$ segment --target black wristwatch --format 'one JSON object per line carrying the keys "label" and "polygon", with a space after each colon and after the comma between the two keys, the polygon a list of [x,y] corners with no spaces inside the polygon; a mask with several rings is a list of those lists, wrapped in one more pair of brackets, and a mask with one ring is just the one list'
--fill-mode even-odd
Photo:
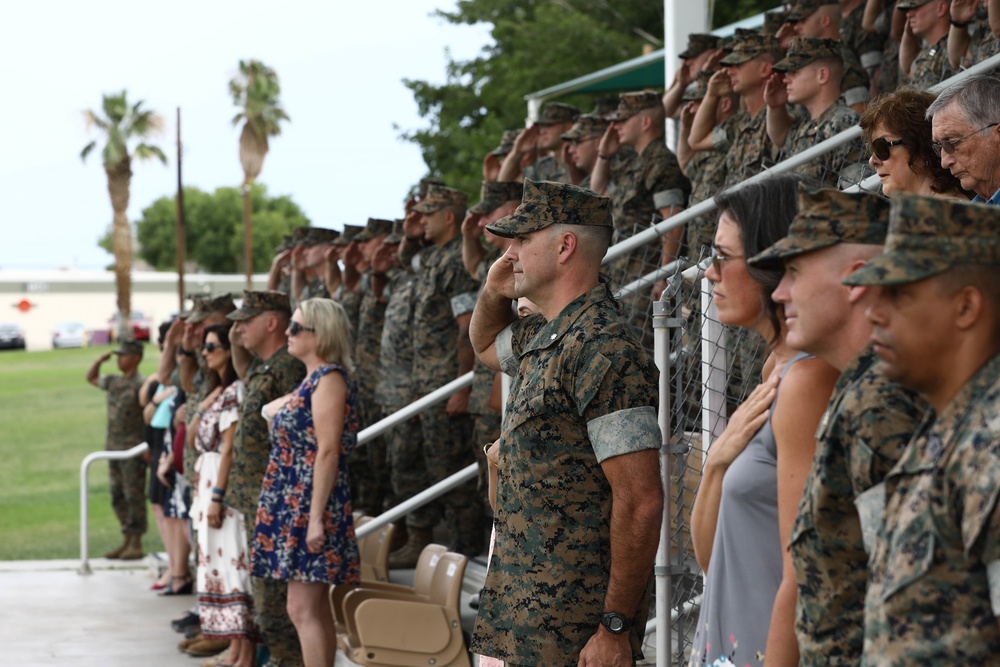
{"label": "black wristwatch", "polygon": [[181,355],[189,357],[195,357],[197,353],[193,350],[187,350],[181,346],[177,349]]}
{"label": "black wristwatch", "polygon": [[601,624],[606,628],[609,633],[617,635],[621,634],[631,629],[632,623],[630,619],[621,613],[615,612],[607,612],[602,615]]}

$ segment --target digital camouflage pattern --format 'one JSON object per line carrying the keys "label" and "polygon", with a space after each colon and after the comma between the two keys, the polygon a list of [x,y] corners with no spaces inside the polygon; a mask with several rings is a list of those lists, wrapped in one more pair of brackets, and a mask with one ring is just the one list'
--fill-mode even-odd
{"label": "digital camouflage pattern", "polygon": [[894,667],[906,665],[952,665],[966,667],[996,665],[1000,649],[1000,515],[997,504],[1000,486],[1000,357],[996,354],[971,377],[936,420],[927,419],[883,485],[876,486],[858,501],[861,516],[879,517],[884,507],[884,520],[877,526],[865,612],[864,665],[872,667]]}
{"label": "digital camouflage pattern", "polygon": [[683,173],[675,154],[668,148],[661,137],[651,142],[644,150],[613,173],[607,188],[607,194],[611,200],[616,242],[652,225],[653,216],[659,214],[660,209],[672,207],[683,208],[687,203],[691,190],[691,183]]}
{"label": "digital camouflage pattern", "polygon": [[868,555],[854,498],[882,481],[899,459],[930,406],[915,393],[886,378],[870,345],[855,357],[841,374],[816,435],[817,447],[790,539],[798,590],[795,627],[802,667],[860,664],[863,644],[865,594],[868,580]]}
{"label": "digital camouflage pattern", "polygon": [[847,16],[842,17],[840,27],[841,40],[846,48],[858,56],[860,63],[865,70],[880,66],[882,62],[882,49],[877,33],[864,30],[862,24],[864,12],[864,6],[853,9]]}
{"label": "digital camouflage pattern", "polygon": [[[725,167],[726,153],[719,151],[700,151],[695,153],[689,161],[686,168],[692,187],[688,208],[717,195],[722,190],[725,178]],[[715,212],[699,216],[685,224],[685,243],[687,256],[691,259],[698,259],[703,247],[711,245],[714,235],[718,216]]]}
{"label": "digital camouflage pattern", "polygon": [[611,202],[607,197],[598,196],[592,191],[574,185],[547,181],[535,182],[526,178],[521,203],[513,213],[488,225],[486,229],[497,236],[508,238],[529,233],[556,224],[601,226],[612,227]]}
{"label": "digital camouflage pattern", "polygon": [[970,37],[970,41],[967,54],[962,59],[960,65],[963,70],[988,58],[1000,52],[1000,36],[995,36],[989,23],[988,8],[986,4],[978,4],[973,25],[969,26],[968,30]]}
{"label": "digital camouflage pattern", "polygon": [[545,104],[539,117],[534,123],[538,125],[550,125],[576,121],[580,113],[578,108],[569,104],[554,102],[550,102]]}
{"label": "digital camouflage pattern", "polygon": [[302,362],[289,354],[284,345],[267,359],[253,358],[246,371],[243,399],[239,406],[239,418],[236,428],[233,446],[233,465],[230,472],[225,503],[247,516],[255,517],[264,475],[271,449],[267,425],[261,414],[262,407],[271,401],[292,392],[305,377],[305,367]]}
{"label": "digital camouflage pattern", "polygon": [[355,236],[354,240],[358,242],[365,242],[382,235],[388,235],[392,232],[394,224],[393,220],[369,218],[364,229]]}
{"label": "digital camouflage pattern", "polygon": [[350,330],[353,338],[358,328],[359,323],[361,303],[363,296],[362,290],[347,290],[342,283],[333,297],[343,307],[348,320],[350,324]]}
{"label": "digital camouflage pattern", "polygon": [[911,65],[908,83],[913,86],[922,89],[926,89],[957,73],[957,69],[951,66],[947,52],[947,43],[948,35],[946,34],[934,45],[925,43]]}
{"label": "digital camouflage pattern", "polygon": [[387,272],[388,284],[383,293],[387,300],[379,347],[379,355],[375,399],[378,405],[393,411],[408,404],[414,396],[411,380],[413,352],[412,316],[413,312],[412,292],[415,279],[414,275],[394,266]]}
{"label": "digital camouflage pattern", "polygon": [[523,170],[524,177],[534,181],[542,181],[569,182],[569,174],[566,166],[551,155],[542,157],[533,164]]}
{"label": "digital camouflage pattern", "polygon": [[[375,387],[387,301],[376,296],[371,284],[371,272],[368,271],[361,282],[364,287],[360,306],[358,327],[356,332],[353,359],[355,366],[355,377],[358,382],[358,409],[359,429],[366,428],[380,419],[381,411],[375,403]],[[386,457],[386,444],[382,437],[376,437],[367,441],[354,450],[357,455],[366,459],[366,465],[352,471],[359,490],[356,505],[375,512],[380,512],[389,489],[389,473]]]}
{"label": "digital camouflage pattern", "polygon": [[412,210],[422,213],[434,213],[446,207],[459,208],[463,209],[466,207],[468,196],[462,191],[442,185],[429,185],[427,196],[414,206]]}
{"label": "digital camouflage pattern", "polygon": [[[845,130],[857,125],[859,118],[858,114],[838,100],[825,109],[819,117],[813,120],[806,113],[791,128],[786,138],[784,153],[789,156],[799,153]],[[797,173],[808,182],[816,186],[837,187],[841,172],[847,167],[856,165],[864,156],[864,147],[861,139],[857,138],[825,154],[821,160],[813,160],[799,167]]]}
{"label": "digital camouflage pattern", "polygon": [[659,108],[662,103],[660,95],[653,91],[645,90],[641,91],[624,93],[619,96],[619,104],[617,110],[610,116],[609,120],[617,122],[622,122],[630,118],[638,113],[647,109],[652,109]]}
{"label": "digital camouflage pattern", "polygon": [[586,138],[598,137],[602,136],[607,129],[611,122],[601,116],[594,114],[585,114],[580,116],[569,130],[560,135],[562,139],[567,140]]}
{"label": "digital camouflage pattern", "polygon": [[503,132],[500,142],[497,147],[492,150],[488,155],[499,157],[501,159],[511,152],[516,139],[522,130],[514,129],[510,129]]}
{"label": "digital camouflage pattern", "polygon": [[[726,175],[725,186],[729,187],[749,177],[761,172],[767,166],[773,164],[777,155],[777,151],[766,132],[766,113],[763,108],[753,117],[743,109],[722,124],[722,133],[728,141],[728,148],[726,154]],[[719,151],[719,143],[714,140],[717,135],[713,131],[713,142]]]}
{"label": "digital camouflage pattern", "polygon": [[341,247],[349,244],[359,234],[366,228],[362,225],[345,224],[342,231],[339,236],[329,242],[330,245]]}
{"label": "digital camouflage pattern", "polygon": [[996,239],[996,231],[1000,225],[1000,210],[995,206],[903,193],[899,193],[892,198],[889,226],[884,253],[871,259],[866,265],[846,278],[843,282],[849,285],[892,285],[913,282],[939,274],[956,265],[965,264],[990,264],[1000,262],[1000,246]]}
{"label": "digital camouflage pattern", "polygon": [[681,59],[688,59],[697,57],[706,51],[718,48],[720,38],[714,34],[693,33],[688,36],[687,48],[677,56]]}
{"label": "digital camouflage pattern", "polygon": [[825,38],[801,37],[792,37],[789,42],[785,57],[774,64],[773,69],[780,72],[784,72],[797,70],[820,59],[833,59],[842,60],[842,44],[840,40]]}
{"label": "digital camouflage pattern", "polygon": [[[107,393],[107,415],[106,450],[119,451],[130,449],[145,440],[145,426],[137,395],[145,378],[138,371],[129,377],[118,374],[100,376],[98,387]],[[127,534],[144,534],[147,529],[146,506],[146,464],[140,457],[124,461],[109,461],[109,477],[112,506],[123,532]]]}
{"label": "digital camouflage pattern", "polygon": [[288,295],[278,291],[258,291],[244,290],[244,294],[241,307],[227,315],[228,319],[235,321],[245,321],[265,312],[271,311],[291,314],[291,308]]}
{"label": "digital camouflage pattern", "polygon": [[883,245],[887,235],[891,205],[889,199],[872,193],[864,192],[845,192],[830,188],[812,190],[800,184],[798,188],[797,213],[790,226],[786,236],[748,260],[750,265],[764,268],[796,255],[841,243]]}
{"label": "digital camouflage pattern", "polygon": [[309,246],[326,245],[331,244],[340,237],[341,233],[339,230],[316,227],[309,227],[304,240],[304,245]]}
{"label": "digital camouflage pattern", "polygon": [[838,4],[837,2],[829,0],[799,0],[795,4],[793,9],[789,14],[787,18],[788,22],[799,22],[809,17],[822,6],[830,4]]}
{"label": "digital camouflage pattern", "polygon": [[763,34],[755,30],[742,33],[738,33],[733,43],[731,52],[719,61],[723,65],[740,65],[760,55],[769,54],[780,57],[782,50],[776,37]]}
{"label": "digital camouflage pattern", "polygon": [[[606,458],[659,447],[661,438],[656,421],[657,373],[651,358],[639,344],[603,284],[574,300],[550,323],[539,314],[514,322],[496,338],[502,369],[515,377],[503,428],[497,501],[496,544],[482,595],[471,650],[517,665],[576,665],[581,648],[599,627],[610,568],[610,534],[611,490],[600,464]],[[639,658],[647,608],[640,604],[630,636],[634,658]]]}
{"label": "digital camouflage pattern", "polygon": [[190,324],[197,324],[201,322],[214,312],[218,312],[224,314],[228,314],[236,309],[231,293],[226,293],[213,297],[207,297],[195,299],[191,313],[185,321]]}
{"label": "digital camouflage pattern", "polygon": [[482,181],[480,195],[480,201],[469,209],[469,213],[487,214],[495,210],[508,201],[521,201],[523,194],[523,183],[506,181]]}

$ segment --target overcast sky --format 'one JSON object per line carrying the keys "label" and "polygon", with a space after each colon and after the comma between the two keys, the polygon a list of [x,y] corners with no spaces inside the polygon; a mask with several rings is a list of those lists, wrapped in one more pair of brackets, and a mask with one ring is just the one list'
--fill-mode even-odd
{"label": "overcast sky", "polygon": [[207,190],[241,184],[242,174],[238,159],[238,129],[230,123],[235,111],[226,84],[237,73],[239,59],[258,58],[278,72],[282,87],[282,102],[292,121],[273,139],[260,179],[273,195],[290,194],[316,226],[340,228],[344,222],[362,223],[369,217],[398,218],[407,188],[425,173],[417,146],[400,140],[393,123],[407,130],[425,125],[402,78],[444,82],[447,48],[457,60],[473,56],[490,40],[486,26],[453,26],[431,15],[435,8],[453,8],[454,0],[262,1],[178,0],[169,3],[99,0],[89,2],[36,0],[9,4],[0,23],[0,60],[3,64],[5,98],[0,107],[0,225],[0,268],[40,269],[61,267],[102,268],[113,259],[96,244],[112,217],[99,151],[82,164],[78,153],[95,135],[87,135],[82,111],[100,108],[102,94],[127,88],[130,102],[141,99],[166,119],[164,133],[156,140],[170,159],[167,167],[157,161],[134,164],[129,219],[134,222],[143,207],[176,189],[175,109],[181,106],[184,184]]}

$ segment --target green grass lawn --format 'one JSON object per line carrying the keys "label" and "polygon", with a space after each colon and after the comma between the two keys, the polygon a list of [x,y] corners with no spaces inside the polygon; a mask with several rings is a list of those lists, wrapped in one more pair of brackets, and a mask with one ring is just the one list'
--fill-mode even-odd
{"label": "green grass lawn", "polygon": [[[80,524],[79,469],[85,455],[103,449],[106,420],[105,393],[87,383],[83,377],[93,360],[111,347],[58,350],[38,352],[0,351],[0,491],[0,560],[78,558],[80,550],[79,537]],[[110,504],[107,462],[99,461],[91,465],[89,486],[90,556],[97,556],[119,544],[120,532]],[[149,529],[142,543],[147,551],[163,549],[152,514],[148,513]],[[141,371],[145,376],[155,370],[159,354],[155,346],[147,345]],[[107,373],[118,372],[113,357],[101,369]]]}

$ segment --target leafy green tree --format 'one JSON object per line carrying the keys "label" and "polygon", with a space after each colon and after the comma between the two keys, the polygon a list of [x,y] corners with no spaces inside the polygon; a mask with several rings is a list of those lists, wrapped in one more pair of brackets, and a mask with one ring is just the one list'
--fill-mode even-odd
{"label": "leafy green tree", "polygon": [[[89,109],[83,113],[89,129],[96,128],[103,136],[105,142],[101,157],[107,180],[107,185],[113,211],[111,250],[115,258],[117,308],[121,313],[121,335],[127,333],[131,304],[132,236],[126,213],[130,197],[131,165],[133,159],[157,158],[166,164],[166,157],[160,148],[144,141],[162,128],[162,118],[152,110],[143,109],[143,100],[130,105],[127,100],[127,93],[124,89],[120,94],[103,94],[101,113]],[[84,161],[99,143],[95,140],[85,145],[80,155]]]}
{"label": "leafy green tree", "polygon": [[245,263],[248,288],[252,279],[252,253],[251,202],[251,185],[260,174],[264,159],[269,149],[269,137],[280,135],[280,123],[290,119],[280,105],[280,85],[276,72],[259,61],[252,59],[239,62],[239,75],[230,81],[229,88],[234,104],[241,109],[232,120],[234,125],[243,124],[240,136],[239,155],[245,177],[243,186],[244,204]]}
{"label": "leafy green tree", "polygon": [[[187,259],[209,273],[236,273],[243,267],[242,203],[242,188],[223,187],[210,193],[188,186],[184,191],[186,221]],[[269,197],[263,184],[254,184],[251,189],[251,205],[255,229],[253,240],[253,271],[262,273],[269,269],[275,248],[294,227],[310,225],[310,221],[296,203],[286,196]],[[156,269],[168,271],[176,267],[176,207],[174,195],[159,198],[143,210],[136,224],[136,234],[139,244],[138,255]],[[111,230],[99,243],[105,248],[110,241]]]}

